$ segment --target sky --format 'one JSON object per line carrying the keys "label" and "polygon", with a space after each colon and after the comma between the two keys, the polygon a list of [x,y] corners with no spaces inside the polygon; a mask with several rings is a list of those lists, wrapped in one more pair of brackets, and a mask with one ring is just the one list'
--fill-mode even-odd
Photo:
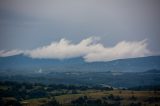
{"label": "sky", "polygon": [[59,59],[77,57],[82,56],[85,60],[89,62],[96,61],[107,61],[116,59],[125,58],[139,57],[151,55],[156,55],[160,53],[160,0],[0,0],[0,57],[8,56],[17,54],[22,53],[31,57],[36,58],[57,58]]}

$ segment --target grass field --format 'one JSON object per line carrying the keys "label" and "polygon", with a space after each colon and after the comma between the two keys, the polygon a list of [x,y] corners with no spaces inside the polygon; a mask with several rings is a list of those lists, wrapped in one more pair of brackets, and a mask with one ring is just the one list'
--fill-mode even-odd
{"label": "grass field", "polygon": [[[98,99],[102,99],[111,95],[113,95],[115,97],[119,97],[123,99],[119,101],[121,105],[122,106],[130,106],[131,103],[140,103],[141,106],[160,106],[160,99],[159,101],[160,95],[160,91],[155,92],[153,91],[137,91],[121,90],[106,91],[90,90],[92,91],[87,90],[89,91],[84,91],[79,94],[68,94],[57,96],[55,96],[55,99],[63,106],[70,106],[71,102],[72,101],[78,99],[80,97],[86,96],[90,99],[93,100]],[[20,103],[22,103],[28,106],[39,106],[47,102],[51,98],[39,98],[35,99],[25,100]],[[152,97],[156,99],[156,100],[151,101],[153,102],[147,101],[147,100]],[[113,100],[105,100],[110,103],[111,102],[116,102]],[[157,97],[159,99],[157,100]]]}

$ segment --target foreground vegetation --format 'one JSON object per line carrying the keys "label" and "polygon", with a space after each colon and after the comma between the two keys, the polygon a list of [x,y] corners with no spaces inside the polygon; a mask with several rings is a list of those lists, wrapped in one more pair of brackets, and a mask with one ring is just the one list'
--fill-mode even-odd
{"label": "foreground vegetation", "polygon": [[145,89],[141,89],[144,87],[137,87],[133,89],[128,90],[126,89],[121,89],[109,87],[104,87],[96,86],[92,87],[86,86],[64,85],[46,85],[34,83],[33,84],[29,83],[6,82],[0,82],[0,102],[1,106],[53,106],[160,106],[160,94],[159,87],[149,87],[151,89],[147,90],[146,88],[148,88],[146,86]]}

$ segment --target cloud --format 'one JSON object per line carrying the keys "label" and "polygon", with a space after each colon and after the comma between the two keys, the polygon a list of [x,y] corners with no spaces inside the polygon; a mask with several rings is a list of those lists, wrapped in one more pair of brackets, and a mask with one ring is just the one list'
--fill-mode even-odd
{"label": "cloud", "polygon": [[129,58],[140,57],[146,56],[151,54],[151,50],[150,52],[147,48],[147,45],[146,40],[142,40],[144,41],[133,42],[129,42],[125,41],[120,42],[116,45],[113,47],[106,47],[102,46],[98,48],[96,52],[92,52],[88,54],[84,57],[86,61],[90,62],[97,61],[109,61],[119,59]]}
{"label": "cloud", "polygon": [[127,58],[140,57],[148,55],[152,53],[147,49],[147,44],[146,40],[139,41],[135,42],[124,41],[120,42],[114,46],[112,47],[104,47],[101,43],[97,43],[98,38],[91,37],[86,39],[85,39],[78,43],[79,44],[74,44],[69,41],[70,40],[62,39],[58,42],[54,42],[47,46],[41,47],[27,52],[26,54],[33,58],[54,58],[61,59],[77,57],[83,57],[87,62],[102,61],[108,61],[118,59]]}
{"label": "cloud", "polygon": [[62,59],[78,57],[82,57],[84,58],[86,62],[105,61],[109,61],[119,59],[130,58],[147,56],[152,54],[150,50],[147,49],[147,40],[137,41],[132,42],[128,41],[122,41],[116,44],[115,46],[111,47],[106,47],[102,44],[98,42],[99,40],[99,38],[95,37],[92,37],[85,39],[76,44],[75,44],[70,41],[63,38],[58,42],[54,42],[49,45],[41,47],[31,50],[24,51],[20,50],[4,51],[0,51],[0,56],[3,57],[14,55],[16,55],[22,53],[30,57],[35,58],[45,58]]}
{"label": "cloud", "polygon": [[17,55],[23,53],[23,51],[21,50],[13,50],[9,51],[1,50],[0,53],[0,57],[5,57]]}
{"label": "cloud", "polygon": [[61,39],[59,42],[54,42],[47,46],[41,47],[27,52],[26,54],[34,58],[57,58],[59,59],[70,58],[84,56],[87,54],[92,53],[90,52],[95,52],[97,47],[97,46],[101,45],[96,43],[96,42],[98,38],[92,37],[85,39],[80,42],[81,43],[75,44],[71,43],[70,41],[65,39]]}

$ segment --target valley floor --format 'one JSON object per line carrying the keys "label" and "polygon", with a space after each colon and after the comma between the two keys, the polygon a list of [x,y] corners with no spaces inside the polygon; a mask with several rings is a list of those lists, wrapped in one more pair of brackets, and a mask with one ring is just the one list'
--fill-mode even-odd
{"label": "valley floor", "polygon": [[[28,83],[8,82],[0,82],[0,106],[160,106],[160,91],[159,86],[155,87],[151,87],[147,88],[147,87],[136,88],[124,89],[108,87],[103,87],[95,86],[91,87],[87,86],[67,85],[45,85],[38,83]],[[151,90],[146,90],[146,89],[150,89]]]}
{"label": "valley floor", "polygon": [[[66,94],[54,97],[58,104],[54,106],[160,106],[160,91],[139,91],[121,90],[105,91],[91,90],[87,90],[89,91],[84,91],[80,93],[76,94]],[[42,98],[32,99],[21,101],[21,104],[24,106],[53,106],[49,104],[55,101],[52,101],[52,97],[48,98]]]}

